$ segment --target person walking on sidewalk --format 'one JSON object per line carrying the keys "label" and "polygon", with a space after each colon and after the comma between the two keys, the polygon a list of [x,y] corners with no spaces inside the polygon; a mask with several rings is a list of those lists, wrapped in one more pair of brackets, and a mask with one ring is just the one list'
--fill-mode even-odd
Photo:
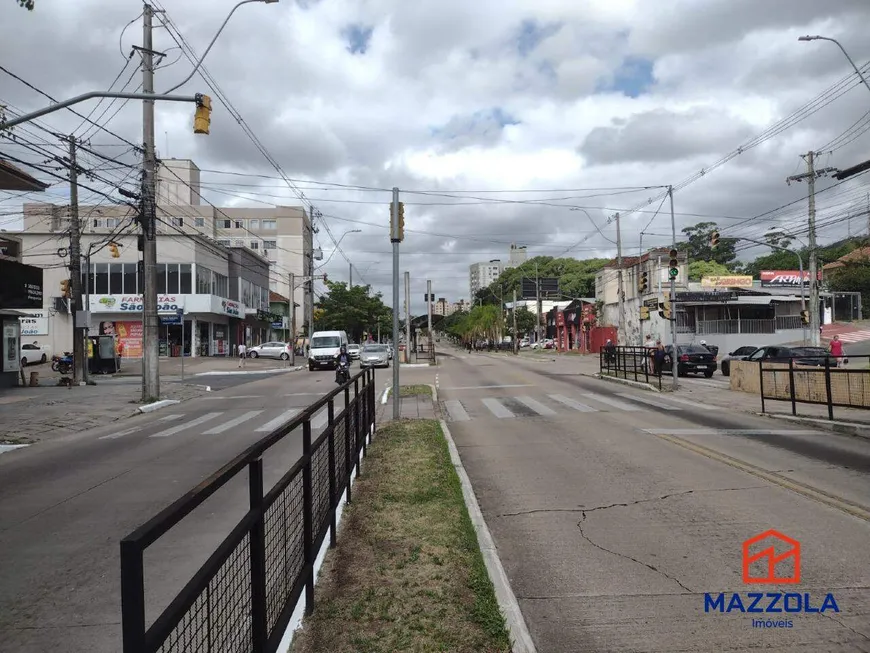
{"label": "person walking on sidewalk", "polygon": [[247,347],[245,343],[241,343],[238,347],[238,352],[239,362],[238,367],[242,368],[246,367],[247,351]]}
{"label": "person walking on sidewalk", "polygon": [[829,346],[830,355],[835,358],[835,366],[840,368],[843,364],[844,356],[843,344],[838,335],[834,335]]}

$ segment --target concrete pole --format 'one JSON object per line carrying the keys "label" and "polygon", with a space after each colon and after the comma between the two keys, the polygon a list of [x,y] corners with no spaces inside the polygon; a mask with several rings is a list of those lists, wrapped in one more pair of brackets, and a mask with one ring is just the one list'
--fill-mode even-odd
{"label": "concrete pole", "polygon": [[[159,374],[159,323],[157,311],[157,293],[156,200],[156,173],[154,100],[144,100],[143,105],[143,169],[142,192],[144,241],[143,254],[144,282],[143,309],[143,342],[142,395],[143,401],[160,398]],[[152,28],[153,8],[145,3],[143,15],[143,47],[141,52],[143,65],[143,93],[154,94],[154,82]]]}
{"label": "concrete pole", "polygon": [[77,168],[75,139],[72,135],[68,137],[70,165],[69,173],[70,195],[70,261],[69,265],[72,300],[73,332],[73,383],[77,385],[87,366],[87,351],[85,347],[83,329],[77,314],[89,308],[82,305],[81,270],[81,228],[78,203]]}
{"label": "concrete pole", "polygon": [[410,288],[410,272],[406,271],[404,274],[405,284],[405,320],[406,324],[405,329],[405,362],[410,364],[411,333],[410,310],[411,297]]}
{"label": "concrete pole", "polygon": [[289,340],[291,347],[290,361],[291,365],[295,367],[295,343],[296,339],[295,335],[296,331],[295,308],[295,274],[291,271],[289,274],[289,311],[288,316],[289,336]]}
{"label": "concrete pole", "polygon": [[[676,317],[677,306],[676,305],[676,279],[671,276],[670,283],[670,297],[671,315],[670,320],[672,343],[672,366],[673,390],[678,389],[678,359]],[[672,228],[672,248],[676,250],[676,234],[675,219],[673,197],[673,188],[669,185],[668,192],[670,203],[670,208]]]}
{"label": "concrete pole", "polygon": [[514,355],[518,355],[518,349],[519,341],[517,331],[516,319],[516,315],[517,293],[515,288],[513,294],[512,317],[513,350]]}
{"label": "concrete pole", "polygon": [[819,303],[818,268],[816,229],[815,186],[814,152],[810,151],[806,156],[808,181],[808,223],[809,231],[808,235],[809,257],[809,286],[810,340],[813,346],[819,347],[821,342],[820,325],[822,324]]}
{"label": "concrete pole", "polygon": [[399,235],[398,231],[399,209],[399,189],[395,186],[392,190],[391,221],[391,236],[393,260],[393,320],[392,337],[394,352],[392,388],[393,402],[393,420],[399,420],[401,411],[400,404],[399,352],[398,348],[399,334],[399,299],[400,295],[399,282]]}
{"label": "concrete pole", "polygon": [[618,285],[618,325],[617,344],[627,342],[625,335],[625,321],[624,298],[625,294],[624,289],[623,268],[622,247],[620,223],[620,215],[616,212],[615,221],[616,225],[617,247]]}
{"label": "concrete pole", "polygon": [[428,327],[428,336],[429,352],[431,356],[433,342],[432,329],[432,284],[431,280],[427,280],[427,301]]}
{"label": "concrete pole", "polygon": [[349,289],[353,289],[353,267],[352,263],[349,263]]}

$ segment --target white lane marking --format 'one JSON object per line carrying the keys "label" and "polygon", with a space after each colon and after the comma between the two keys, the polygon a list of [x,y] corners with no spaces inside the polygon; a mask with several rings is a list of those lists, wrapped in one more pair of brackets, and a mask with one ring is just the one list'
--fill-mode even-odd
{"label": "white lane marking", "polygon": [[582,412],[598,412],[596,409],[576,401],[568,397],[561,395],[547,395],[552,399],[576,410]]}
{"label": "white lane marking", "polygon": [[213,428],[203,432],[204,435],[214,435],[222,433],[264,412],[261,410],[247,412],[238,417]]}
{"label": "white lane marking", "polygon": [[206,414],[189,422],[170,428],[152,435],[150,437],[155,438],[168,437],[185,430],[198,426],[223,414],[223,412],[215,412]]}
{"label": "white lane marking", "polygon": [[803,430],[776,430],[754,429],[643,429],[643,431],[654,435],[713,435],[717,434],[728,435],[818,435],[821,431]]}
{"label": "white lane marking", "polygon": [[482,400],[483,404],[487,407],[494,416],[501,419],[515,417],[515,415],[495,398],[483,398]]}
{"label": "white lane marking", "polygon": [[485,385],[473,386],[451,387],[446,387],[442,389],[446,391],[449,390],[469,390],[484,389],[507,388],[534,387],[533,384],[518,384],[516,385]]}
{"label": "white lane marking", "polygon": [[585,392],[585,396],[597,401],[614,407],[624,411],[629,412],[641,410],[640,408],[615,399],[589,392]]}
{"label": "white lane marking", "polygon": [[208,396],[202,398],[209,400],[234,400],[249,399],[262,398],[266,395],[242,395],[238,396]]}
{"label": "white lane marking", "polygon": [[303,410],[301,409],[295,408],[286,411],[274,419],[257,428],[255,432],[268,432],[273,430],[292,418]]}
{"label": "white lane marking", "polygon": [[[148,424],[144,424],[118,432],[103,436],[97,439],[103,440],[112,439],[117,439],[144,429]],[[162,422],[175,420],[184,417],[184,414],[172,414],[160,418],[155,421]]]}
{"label": "white lane marking", "polygon": [[689,406],[700,409],[707,410],[719,410],[722,409],[718,406],[708,404],[704,404],[700,402],[695,402],[687,399],[675,397],[667,396],[665,400],[670,402],[674,402]]}
{"label": "white lane marking", "polygon": [[531,397],[527,396],[516,396],[514,399],[526,406],[540,415],[547,416],[555,415],[557,413],[550,408]]}
{"label": "white lane marking", "polygon": [[651,405],[663,409],[663,410],[678,411],[682,410],[681,408],[674,406],[670,406],[662,403],[660,400],[652,398],[639,396],[628,393],[617,393],[622,397]]}
{"label": "white lane marking", "polygon": [[324,407],[317,415],[315,415],[311,422],[312,429],[317,430],[323,428],[327,424],[328,420],[328,407]]}
{"label": "white lane marking", "polygon": [[450,417],[450,421],[469,421],[470,418],[459,400],[446,400],[444,403]]}
{"label": "white lane marking", "polygon": [[282,395],[286,397],[303,396],[321,396],[327,394],[327,392],[301,392],[299,393],[291,393]]}

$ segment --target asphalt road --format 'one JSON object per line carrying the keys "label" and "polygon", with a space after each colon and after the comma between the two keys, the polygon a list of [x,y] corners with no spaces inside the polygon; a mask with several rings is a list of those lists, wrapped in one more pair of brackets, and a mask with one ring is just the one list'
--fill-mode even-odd
{"label": "asphalt road", "polygon": [[[229,459],[335,387],[333,373],[302,371],[280,374],[203,376],[211,386],[227,388],[175,406],[81,433],[74,433],[0,455],[0,652],[114,653],[120,650],[119,540],[223,465]],[[150,624],[247,509],[247,477],[243,474],[200,507],[164,541],[149,549],[146,559],[147,617]],[[301,430],[297,430],[264,456],[267,489],[298,459],[301,452]],[[313,435],[317,435],[327,423],[325,410],[313,420]],[[336,413],[344,406],[340,399]]]}
{"label": "asphalt road", "polygon": [[[538,651],[549,653],[648,651],[870,651],[870,441],[814,431],[708,405],[698,405],[678,395],[659,395],[577,375],[569,366],[512,358],[454,353],[441,358],[438,397]],[[743,579],[743,542],[772,528],[800,542],[801,569],[798,584],[746,584]],[[725,593],[725,607],[737,592],[749,608],[748,592],[809,592],[814,609],[831,592],[840,612],[784,613],[705,612],[705,593]],[[771,545],[779,555],[792,545],[767,539],[749,547],[750,556]],[[795,568],[788,559],[776,565],[776,573],[787,576]],[[749,566],[752,576],[762,572],[762,560]]]}

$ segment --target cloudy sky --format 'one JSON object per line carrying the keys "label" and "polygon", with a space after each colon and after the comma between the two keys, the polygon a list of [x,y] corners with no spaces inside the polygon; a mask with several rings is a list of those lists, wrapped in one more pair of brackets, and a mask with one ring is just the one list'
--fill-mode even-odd
{"label": "cloudy sky", "polygon": [[[342,240],[341,250],[354,265],[354,282],[368,282],[391,300],[391,250],[387,232],[389,188],[399,187],[407,209],[401,269],[411,271],[413,309],[422,310],[426,279],[432,279],[435,294],[453,300],[468,296],[468,264],[507,256],[510,242],[528,246],[530,255],[605,256],[615,254],[615,213],[620,211],[625,254],[646,246],[670,244],[670,215],[660,187],[673,184],[677,230],[708,219],[720,224],[722,235],[759,238],[775,224],[806,234],[806,183],[785,184],[786,177],[805,171],[801,153],[819,151],[818,166],[845,168],[864,161],[870,137],[870,94],[834,42],[798,42],[798,35],[818,34],[838,39],[860,67],[870,61],[870,45],[863,32],[870,19],[867,0],[655,0],[477,0],[474,4],[457,0],[281,0],[276,4],[249,3],[237,11],[205,61],[210,81],[196,75],[178,93],[208,92],[215,100],[210,136],[193,136],[189,104],[157,104],[158,156],[194,159],[202,170],[207,199],[220,207],[312,203],[323,214],[318,238],[326,256],[346,230],[362,229]],[[0,65],[56,99],[104,88],[135,90],[141,79],[130,47],[142,44],[141,5],[131,0],[38,0],[32,13],[7,0],[0,11]],[[101,180],[134,180],[129,142],[141,143],[141,109],[137,102],[91,102],[77,109],[112,131],[102,131],[65,110],[42,119],[41,127],[88,138],[96,151],[120,160],[114,164],[89,155],[84,162],[98,171],[92,188],[106,189]],[[173,37],[202,53],[236,0],[160,0],[165,13],[155,19],[154,48],[167,54],[155,76],[158,92],[186,79],[192,67]],[[824,177],[817,183],[821,242],[868,231],[868,174],[843,183]],[[0,140],[0,152],[40,164],[59,149],[51,133],[32,125],[17,134],[29,144]],[[0,101],[14,113],[43,107],[50,101],[0,69]],[[290,188],[210,87],[215,84],[295,187]],[[0,194],[0,226],[14,229],[22,197]],[[337,252],[324,269],[334,279],[347,280],[348,262]],[[48,196],[62,203],[69,191],[43,171],[36,176],[57,183]]]}

